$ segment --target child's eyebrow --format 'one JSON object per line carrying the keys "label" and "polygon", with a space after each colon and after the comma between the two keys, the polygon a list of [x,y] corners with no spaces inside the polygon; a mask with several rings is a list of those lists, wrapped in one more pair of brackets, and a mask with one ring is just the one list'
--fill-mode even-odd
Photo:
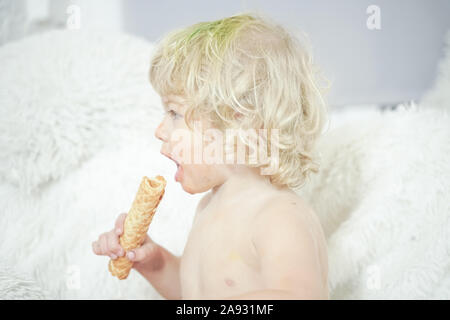
{"label": "child's eyebrow", "polygon": [[173,105],[172,106],[174,105],[171,100],[162,100],[162,104],[165,110],[168,110],[169,109],[169,105]]}
{"label": "child's eyebrow", "polygon": [[178,110],[181,105],[180,100],[178,99],[176,100],[168,98],[163,100],[162,99],[162,103],[165,109],[167,110],[169,109],[169,105],[172,109]]}

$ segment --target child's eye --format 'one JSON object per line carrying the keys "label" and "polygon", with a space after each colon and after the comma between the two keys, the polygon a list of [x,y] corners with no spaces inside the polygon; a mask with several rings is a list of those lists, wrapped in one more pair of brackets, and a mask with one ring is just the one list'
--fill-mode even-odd
{"label": "child's eye", "polygon": [[175,111],[171,110],[167,111],[167,113],[173,118],[175,118],[179,116]]}

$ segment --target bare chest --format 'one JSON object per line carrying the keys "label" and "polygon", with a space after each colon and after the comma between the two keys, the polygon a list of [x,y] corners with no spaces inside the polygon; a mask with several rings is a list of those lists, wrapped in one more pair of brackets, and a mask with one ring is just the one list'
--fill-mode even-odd
{"label": "bare chest", "polygon": [[221,298],[259,289],[262,285],[256,253],[252,243],[249,228],[252,217],[251,213],[243,214],[235,207],[233,212],[203,212],[194,222],[181,260],[180,275],[183,299],[197,299],[204,298],[208,299]]}

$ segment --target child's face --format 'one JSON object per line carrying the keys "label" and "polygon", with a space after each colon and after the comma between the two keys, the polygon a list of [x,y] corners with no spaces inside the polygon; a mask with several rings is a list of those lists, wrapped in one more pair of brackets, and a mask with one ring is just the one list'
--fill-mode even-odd
{"label": "child's face", "polygon": [[[162,101],[166,111],[166,113],[162,121],[155,131],[155,136],[163,142],[161,149],[161,153],[177,163],[177,171],[175,175],[175,180],[180,183],[185,191],[192,194],[205,192],[214,187],[223,183],[231,172],[229,167],[224,164],[206,164],[201,161],[200,163],[194,162],[193,145],[192,138],[201,139],[196,141],[204,141],[201,133],[190,130],[184,121],[184,117],[187,106],[184,104],[184,100],[179,96],[170,95],[162,97]],[[210,128],[209,123],[202,119],[202,128]],[[185,135],[189,132],[189,136]],[[182,139],[180,135],[184,135]],[[203,143],[203,147],[207,146]]]}

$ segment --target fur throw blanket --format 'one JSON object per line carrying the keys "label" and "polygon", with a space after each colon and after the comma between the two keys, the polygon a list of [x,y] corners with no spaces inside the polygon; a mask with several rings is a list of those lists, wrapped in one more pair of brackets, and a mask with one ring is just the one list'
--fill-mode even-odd
{"label": "fur throw blanket", "polygon": [[[2,230],[0,253],[0,298],[115,299],[161,299],[157,292],[135,271],[126,281],[119,281],[107,271],[108,258],[94,256],[90,244],[104,231],[112,228],[117,215],[128,210],[142,176],[159,174],[172,178],[176,168],[159,154],[160,143],[154,138],[154,130],[162,114],[159,97],[151,88],[146,77],[153,45],[139,38],[124,34],[88,33],[77,31],[53,31],[7,44],[0,48],[0,195],[0,226]],[[306,187],[296,191],[311,203],[319,215],[328,239],[331,297],[336,299],[399,298],[450,298],[449,254],[450,206],[450,121],[448,113],[450,103],[447,99],[445,108],[434,108],[427,104],[369,116],[327,132],[318,145],[322,166],[320,173],[312,177]],[[150,228],[152,239],[181,256],[191,226],[195,207],[201,195],[188,195],[170,178],[164,198]]]}

